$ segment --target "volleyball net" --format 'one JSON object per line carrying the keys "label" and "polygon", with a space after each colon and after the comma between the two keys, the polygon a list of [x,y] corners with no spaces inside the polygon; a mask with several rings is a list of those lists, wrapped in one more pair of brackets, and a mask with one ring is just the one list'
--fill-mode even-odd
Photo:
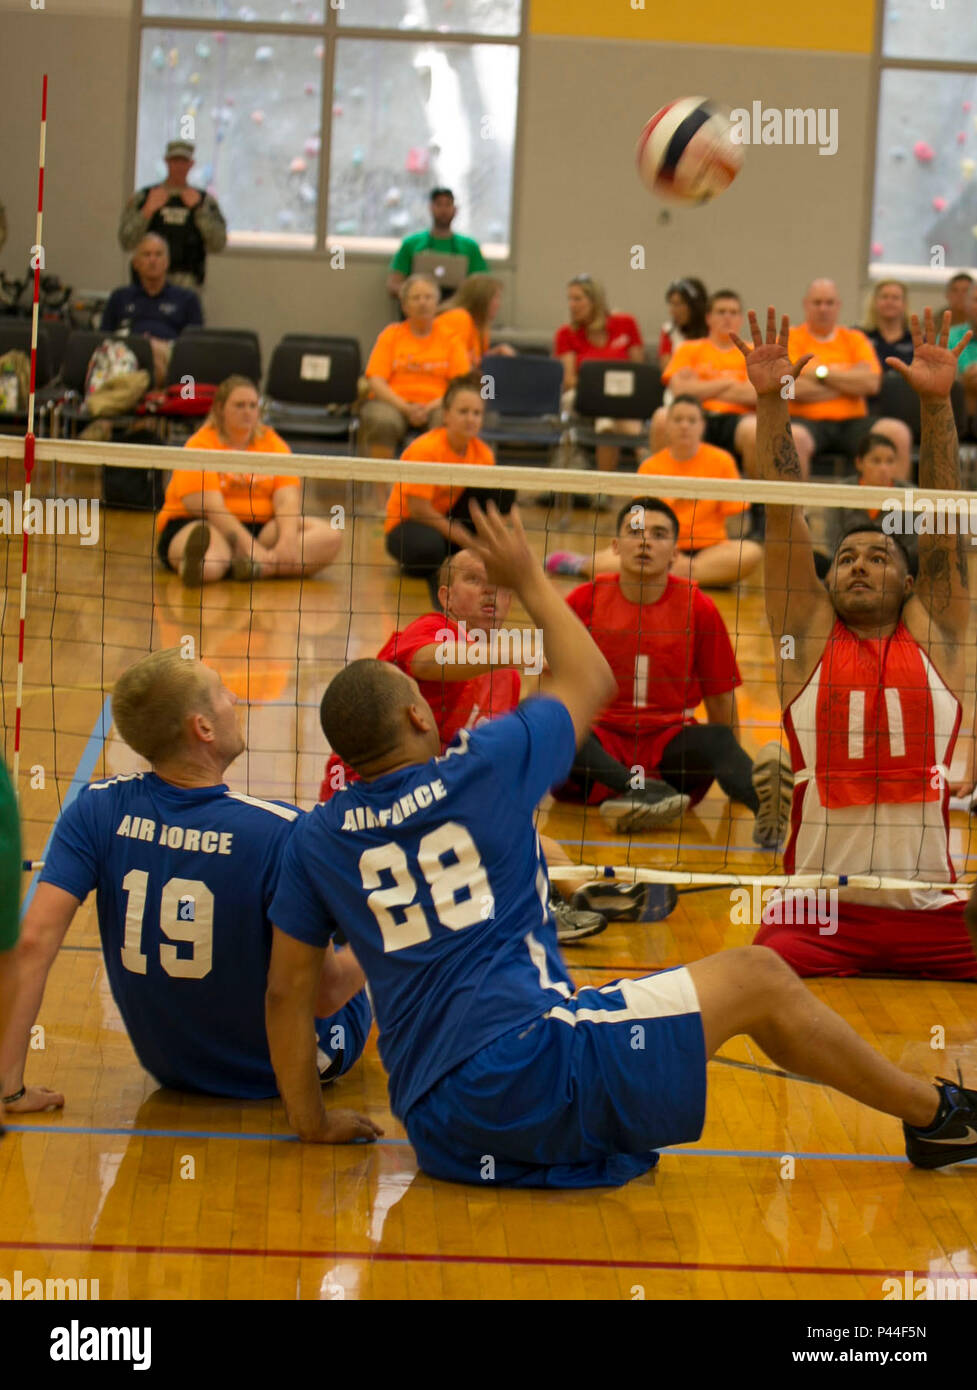
{"label": "volleyball net", "polygon": [[[4,469],[0,522],[6,543],[2,652],[4,753],[12,766],[19,665],[23,676],[18,782],[26,856],[37,861],[64,802],[89,780],[139,771],[146,766],[118,737],[111,722],[111,691],[122,670],[148,652],[175,646],[215,667],[240,702],[247,751],[226,773],[232,789],[310,807],[318,800],[329,751],[319,724],[319,700],[330,679],[352,659],[377,655],[386,640],[433,607],[425,580],[405,577],[384,546],[384,517],[389,490],[395,482],[513,490],[534,551],[544,560],[559,550],[599,559],[614,537],[618,511],[640,496],[676,499],[698,508],[718,502],[786,504],[804,508],[823,554],[825,517],[852,504],[853,487],[839,483],[773,483],[499,466],[487,484],[485,468],[295,453],[285,463],[280,456],[225,453],[218,458],[221,473],[297,474],[303,483],[303,516],[320,518],[343,534],[338,560],[311,578],[221,582],[190,589],[158,559],[156,517],[152,512],[114,509],[102,503],[104,466],[137,471],[142,480],[178,468],[215,469],[213,452],[64,440],[37,440],[30,515],[23,512],[24,440],[4,438],[0,446]],[[540,829],[561,843],[572,860],[602,873],[694,886],[785,883],[780,855],[753,844],[753,814],[714,786],[673,824],[616,834],[601,817],[599,807],[572,793],[548,799],[540,814]],[[763,561],[753,573],[730,588],[706,590],[726,625],[742,682],[737,691],[739,741],[750,756],[783,734],[773,643],[765,616]],[[971,628],[966,658],[967,686],[949,784],[965,793],[972,782],[975,636]],[[972,848],[967,795],[951,811],[950,845],[956,871],[967,877]],[[964,529],[977,498],[967,493],[937,495],[914,488],[914,504],[939,506]],[[651,664],[636,674],[636,701],[654,703],[656,681],[674,683],[676,674]],[[22,653],[17,640],[22,531],[28,530],[27,613]],[[864,876],[866,885],[921,883],[915,863]],[[545,686],[531,641],[523,649],[523,695]],[[858,488],[858,506],[881,511],[901,489]],[[510,634],[530,634],[531,622],[516,598],[504,622]],[[792,878],[798,888],[838,884],[837,871]],[[567,595],[587,578],[558,577],[553,581]],[[643,606],[635,606],[636,622],[654,621]]]}

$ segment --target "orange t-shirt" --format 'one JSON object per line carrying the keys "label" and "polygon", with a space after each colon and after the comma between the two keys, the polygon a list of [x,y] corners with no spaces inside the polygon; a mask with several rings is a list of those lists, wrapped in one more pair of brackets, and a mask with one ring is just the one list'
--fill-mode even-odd
{"label": "orange t-shirt", "polygon": [[[436,462],[493,466],[495,462],[493,451],[479,438],[471,440],[464,455],[457,454],[449,446],[446,428],[440,427],[421,436],[408,446],[400,457],[405,461]],[[409,519],[405,498],[412,496],[426,499],[444,516],[465,490],[463,486],[448,487],[430,484],[398,483],[393,486],[387,505],[384,532],[389,532],[400,523]]]}
{"label": "orange t-shirt", "polygon": [[[746,502],[688,498],[684,499],[664,499],[676,514],[679,524],[678,549],[683,550],[702,549],[726,540],[725,518],[743,513],[750,505]],[[683,462],[678,462],[667,448],[644,460],[638,470],[638,474],[647,475],[689,477],[741,478],[735,461],[727,451],[702,443],[693,459]]]}
{"label": "orange t-shirt", "polygon": [[483,356],[489,349],[489,331],[480,334],[469,311],[463,308],[458,308],[445,311],[439,315],[437,321],[461,342],[469,358],[470,368],[474,368],[479,365]]}
{"label": "orange t-shirt", "polygon": [[[864,363],[879,371],[878,359],[868,338],[859,330],[837,326],[830,340],[823,340],[814,336],[805,323],[791,329],[788,350],[792,361],[809,352],[814,354],[814,359],[806,366],[802,375],[810,375],[817,366],[846,367]],[[844,420],[865,417],[868,412],[865,397],[838,395],[829,400],[803,403],[793,402],[790,408],[791,415],[802,419],[821,420]]]}
{"label": "orange t-shirt", "polygon": [[[174,471],[167,487],[162,508],[157,518],[157,531],[162,531],[170,520],[188,518],[193,515],[183,506],[182,497],[207,491],[219,491],[229,512],[241,522],[265,523],[274,516],[273,495],[282,487],[301,485],[298,476],[284,475],[268,476],[179,469]],[[262,435],[250,444],[245,452],[291,454],[289,447],[274,430],[266,427]],[[183,447],[229,451],[230,447],[223,442],[214,427],[205,425],[187,440]]]}
{"label": "orange t-shirt", "polygon": [[391,324],[379,334],[365,369],[365,377],[380,377],[404,400],[413,404],[424,404],[439,399],[444,393],[451,378],[467,374],[470,369],[468,353],[456,335],[436,317],[431,333],[425,337],[415,336],[407,322]]}
{"label": "orange t-shirt", "polygon": [[[685,341],[679,346],[662,373],[662,381],[667,384],[677,371],[690,368],[704,381],[724,378],[744,382],[748,379],[744,357],[738,348],[720,349],[708,338]],[[721,398],[702,400],[704,410],[715,413],[748,414],[751,407],[729,402]]]}

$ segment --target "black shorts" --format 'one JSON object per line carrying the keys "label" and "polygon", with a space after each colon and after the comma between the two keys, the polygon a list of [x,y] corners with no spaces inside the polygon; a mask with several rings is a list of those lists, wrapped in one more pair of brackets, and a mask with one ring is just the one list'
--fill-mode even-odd
{"label": "black shorts", "polygon": [[[173,518],[167,522],[158,537],[157,553],[164,566],[170,570],[174,569],[169,560],[168,553],[170,545],[175,536],[187,526],[194,523],[199,518],[187,517]],[[259,536],[266,523],[248,523],[242,523],[255,539]]]}
{"label": "black shorts", "polygon": [[706,443],[725,450],[738,457],[738,453],[734,444],[734,437],[737,428],[744,415],[726,412],[710,413],[706,412],[705,417],[706,426],[704,438]]}
{"label": "black shorts", "polygon": [[814,456],[825,454],[841,454],[852,460],[858,446],[871,430],[873,423],[866,417],[842,420],[813,420],[794,417],[791,421],[792,425],[802,425],[811,435],[814,441]]}

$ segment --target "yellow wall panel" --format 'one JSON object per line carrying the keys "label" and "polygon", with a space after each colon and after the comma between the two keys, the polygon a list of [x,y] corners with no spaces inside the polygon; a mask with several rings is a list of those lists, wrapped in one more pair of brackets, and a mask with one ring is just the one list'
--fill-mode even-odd
{"label": "yellow wall panel", "polygon": [[786,5],[779,0],[696,0],[688,5],[669,0],[643,0],[644,8],[633,8],[639,0],[531,0],[530,26],[532,34],[679,43],[854,53],[871,53],[874,40],[875,0],[820,0],[814,5]]}

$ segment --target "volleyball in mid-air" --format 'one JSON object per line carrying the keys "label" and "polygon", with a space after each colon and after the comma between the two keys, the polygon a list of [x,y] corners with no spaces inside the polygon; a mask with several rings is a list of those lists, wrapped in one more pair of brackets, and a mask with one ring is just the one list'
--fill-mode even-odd
{"label": "volleyball in mid-air", "polygon": [[649,191],[665,199],[687,203],[706,203],[724,191],[738,174],[743,162],[743,147],[733,140],[730,113],[720,105],[699,96],[672,101],[654,114],[642,129],[636,152],[639,175]]}

